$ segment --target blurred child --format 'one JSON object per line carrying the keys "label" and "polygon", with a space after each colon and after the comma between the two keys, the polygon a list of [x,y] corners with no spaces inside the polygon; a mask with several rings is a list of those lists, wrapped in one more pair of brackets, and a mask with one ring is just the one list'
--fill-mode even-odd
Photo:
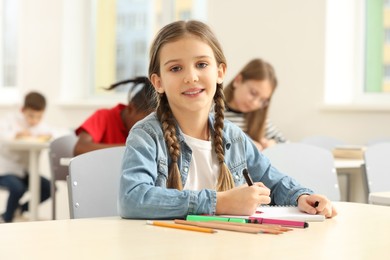
{"label": "blurred child", "polygon": [[[0,120],[0,139],[4,140],[17,139],[35,139],[39,141],[46,141],[50,139],[53,133],[42,121],[43,116],[46,108],[46,101],[44,96],[37,92],[30,92],[25,97],[21,111],[15,114],[11,114]],[[0,217],[0,222],[12,222],[14,217],[15,212],[19,209],[22,213],[28,210],[28,203],[19,204],[20,199],[28,189],[28,173],[25,153],[17,151],[11,151],[3,144],[0,149],[0,186],[4,187],[9,191],[9,195],[5,212]],[[40,198],[41,202],[50,197],[50,181],[42,176],[40,178],[41,193]]]}
{"label": "blurred child", "polygon": [[250,136],[260,150],[271,146],[277,143],[287,142],[282,133],[272,124],[268,117],[268,110],[272,96],[277,86],[277,79],[274,69],[271,64],[261,59],[254,59],[249,61],[227,86],[225,87],[224,92],[227,104],[227,110],[224,117],[236,124],[245,132]]}
{"label": "blurred child", "polygon": [[74,155],[78,155],[84,153],[94,150],[116,146],[124,146],[129,131],[136,122],[142,119],[156,108],[156,100],[151,96],[151,92],[154,91],[148,77],[138,77],[136,78],[122,81],[109,86],[108,91],[121,85],[131,83],[133,84],[129,91],[128,105],[118,104],[114,107],[109,109],[99,109],[84,122],[81,126],[76,129],[76,135],[78,135],[78,140],[75,146]]}

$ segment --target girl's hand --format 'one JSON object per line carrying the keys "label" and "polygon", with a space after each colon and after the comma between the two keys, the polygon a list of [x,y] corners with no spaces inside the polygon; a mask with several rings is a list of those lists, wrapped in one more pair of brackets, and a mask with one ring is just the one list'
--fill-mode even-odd
{"label": "girl's hand", "polygon": [[217,197],[216,214],[237,215],[252,215],[256,210],[259,204],[269,204],[271,200],[270,197],[270,191],[262,182],[258,182],[251,186],[243,185],[239,187],[234,188],[230,190],[221,192],[217,192]]}
{"label": "girl's hand", "polygon": [[300,210],[310,214],[318,214],[323,215],[328,218],[331,218],[337,215],[337,211],[334,207],[329,199],[322,195],[316,194],[308,195],[304,194],[306,195],[301,195],[298,199],[298,207]]}

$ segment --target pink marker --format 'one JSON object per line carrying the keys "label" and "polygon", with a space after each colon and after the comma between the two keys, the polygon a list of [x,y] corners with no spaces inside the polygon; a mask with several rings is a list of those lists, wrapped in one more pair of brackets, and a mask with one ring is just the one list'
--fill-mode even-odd
{"label": "pink marker", "polygon": [[268,224],[272,224],[279,225],[287,227],[300,228],[306,228],[310,225],[307,222],[301,221],[284,220],[280,219],[261,218],[255,217],[249,217],[248,221],[249,223]]}

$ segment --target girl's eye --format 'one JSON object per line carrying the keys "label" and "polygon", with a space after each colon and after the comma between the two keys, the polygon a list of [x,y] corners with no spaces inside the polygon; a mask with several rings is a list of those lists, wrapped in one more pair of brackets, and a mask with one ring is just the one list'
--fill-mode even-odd
{"label": "girl's eye", "polygon": [[170,70],[170,71],[175,72],[177,72],[181,70],[182,68],[178,66],[174,66],[176,67],[172,67]]}
{"label": "girl's eye", "polygon": [[204,68],[208,66],[208,64],[204,62],[200,62],[202,63],[198,63],[197,66],[197,67],[202,68]]}

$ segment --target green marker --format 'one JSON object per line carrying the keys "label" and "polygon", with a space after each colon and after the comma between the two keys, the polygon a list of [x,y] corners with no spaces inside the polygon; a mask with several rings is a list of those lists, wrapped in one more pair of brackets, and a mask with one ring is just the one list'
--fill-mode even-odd
{"label": "green marker", "polygon": [[216,216],[198,215],[187,215],[186,220],[189,221],[196,221],[201,222],[216,221],[231,222],[240,223],[246,223],[246,220],[241,218],[237,218],[223,217]]}

